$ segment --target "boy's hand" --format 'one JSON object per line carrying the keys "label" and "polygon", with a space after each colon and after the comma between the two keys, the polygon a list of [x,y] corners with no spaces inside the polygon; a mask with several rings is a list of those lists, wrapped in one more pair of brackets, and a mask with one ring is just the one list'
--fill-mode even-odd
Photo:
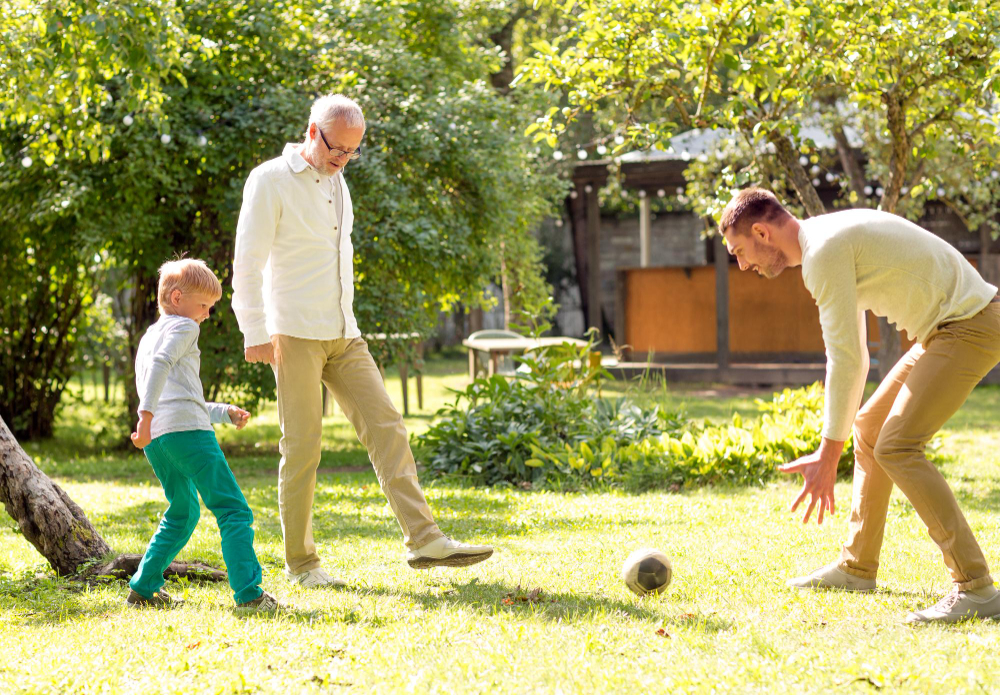
{"label": "boy's hand", "polygon": [[235,406],[229,406],[228,411],[229,416],[232,423],[238,430],[243,429],[247,423],[250,417],[250,413],[249,412]]}
{"label": "boy's hand", "polygon": [[144,449],[151,441],[151,423],[153,414],[148,411],[140,411],[140,418],[137,424],[136,431],[131,434],[131,440],[134,446],[139,449]]}

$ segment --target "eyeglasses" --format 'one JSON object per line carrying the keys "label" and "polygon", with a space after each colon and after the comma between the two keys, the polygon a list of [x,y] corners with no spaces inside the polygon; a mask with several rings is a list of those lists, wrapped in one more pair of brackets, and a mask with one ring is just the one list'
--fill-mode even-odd
{"label": "eyeglasses", "polygon": [[352,151],[348,150],[344,150],[330,146],[324,135],[322,130],[317,125],[317,130],[318,130],[324,143],[330,152],[335,156],[340,157],[347,156],[350,161],[359,159],[362,153],[360,145],[357,149]]}

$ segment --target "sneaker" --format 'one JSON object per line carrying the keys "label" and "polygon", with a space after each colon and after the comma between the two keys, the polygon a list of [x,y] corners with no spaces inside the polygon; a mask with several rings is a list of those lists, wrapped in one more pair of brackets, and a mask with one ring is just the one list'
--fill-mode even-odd
{"label": "sneaker", "polygon": [[161,590],[149,598],[145,597],[130,589],[129,593],[126,599],[126,606],[133,608],[156,608],[160,609],[172,607],[179,602],[175,602],[166,592]]}
{"label": "sneaker", "polygon": [[285,577],[288,581],[299,584],[306,588],[333,587],[344,587],[348,585],[345,581],[332,577],[322,568],[318,567],[301,573],[292,573],[286,568],[285,573]]}
{"label": "sneaker", "polygon": [[984,599],[967,592],[954,590],[934,605],[925,609],[909,613],[905,622],[910,624],[936,622],[951,623],[969,619],[1000,619],[1000,593],[995,594],[991,599]]}
{"label": "sneaker", "polygon": [[288,607],[281,603],[274,597],[265,591],[258,598],[241,604],[237,604],[236,609],[239,612],[274,612]]}
{"label": "sneaker", "polygon": [[858,577],[843,571],[839,567],[839,563],[833,563],[817,569],[807,575],[788,580],[787,585],[792,588],[801,589],[835,589],[854,592],[873,592],[876,588],[876,583],[874,579]]}
{"label": "sneaker", "polygon": [[472,545],[459,542],[445,536],[443,536],[417,549],[408,551],[407,556],[407,562],[413,569],[424,569],[437,566],[457,567],[475,564],[485,560],[493,554],[493,547],[485,545]]}

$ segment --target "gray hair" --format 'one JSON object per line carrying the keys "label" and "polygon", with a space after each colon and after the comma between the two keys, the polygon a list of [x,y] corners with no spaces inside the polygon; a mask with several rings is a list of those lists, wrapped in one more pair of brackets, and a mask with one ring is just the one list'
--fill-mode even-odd
{"label": "gray hair", "polygon": [[350,128],[365,128],[365,121],[362,109],[355,101],[341,94],[330,94],[319,98],[313,103],[310,113],[310,123],[315,123],[321,127],[340,122]]}

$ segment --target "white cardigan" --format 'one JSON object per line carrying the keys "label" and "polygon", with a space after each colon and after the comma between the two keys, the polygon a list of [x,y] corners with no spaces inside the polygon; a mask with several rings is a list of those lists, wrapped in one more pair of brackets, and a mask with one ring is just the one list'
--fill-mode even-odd
{"label": "white cardigan", "polygon": [[341,172],[334,177],[320,175],[299,155],[300,144],[288,143],[281,156],[261,164],[250,173],[244,188],[244,198],[237,228],[232,284],[234,292],[232,304],[247,347],[268,343],[272,335],[279,334],[308,339],[324,340],[359,337],[360,333],[353,311],[354,290],[352,230],[354,217],[350,194]]}

